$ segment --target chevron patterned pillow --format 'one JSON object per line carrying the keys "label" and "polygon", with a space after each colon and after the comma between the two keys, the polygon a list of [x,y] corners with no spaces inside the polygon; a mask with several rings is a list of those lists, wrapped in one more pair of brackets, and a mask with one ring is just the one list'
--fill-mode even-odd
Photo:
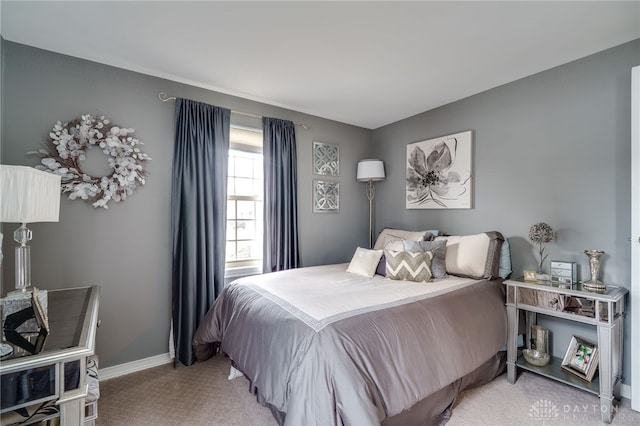
{"label": "chevron patterned pillow", "polygon": [[429,282],[432,278],[431,264],[433,257],[433,252],[429,251],[421,252],[409,252],[403,251],[385,250],[386,266],[386,277],[395,280],[402,280],[420,282]]}

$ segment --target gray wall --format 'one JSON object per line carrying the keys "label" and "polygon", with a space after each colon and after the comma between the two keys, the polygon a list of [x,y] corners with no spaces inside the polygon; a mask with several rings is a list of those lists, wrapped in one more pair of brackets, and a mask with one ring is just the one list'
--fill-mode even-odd
{"label": "gray wall", "polygon": [[[156,96],[160,91],[233,109],[312,124],[310,132],[298,128],[299,188],[302,259],[305,266],[348,261],[356,245],[367,245],[367,205],[363,186],[354,181],[357,160],[373,156],[384,159],[388,180],[376,184],[376,227],[435,228],[460,235],[498,229],[511,241],[515,275],[536,265],[535,251],[526,236],[531,223],[547,221],[557,232],[557,239],[548,246],[551,258],[578,261],[583,279],[588,272],[584,248],[597,248],[606,251],[602,271],[605,281],[629,287],[630,273],[630,68],[640,63],[640,40],[629,43],[372,131],[210,91],[3,41],[1,48],[2,143],[0,153],[3,163],[35,165],[38,159],[25,153],[37,149],[56,120],[70,120],[83,113],[104,114],[119,124],[133,127],[153,160],[148,163],[149,178],[146,185],[130,199],[103,212],[78,201],[62,200],[59,224],[33,224],[32,258],[34,284],[46,289],[93,284],[102,285],[100,317],[104,322],[98,333],[97,349],[103,368],[167,352],[170,306],[170,187],[173,138],[173,103],[161,103]],[[404,196],[405,152],[408,143],[464,130],[474,131],[474,208],[470,210],[405,210]],[[341,212],[336,215],[311,214],[311,148],[313,139],[341,145]],[[4,224],[2,277],[5,283],[2,294],[13,287],[13,224]],[[554,351],[563,353],[571,333],[588,335],[592,330],[570,330],[566,324],[554,324]],[[629,344],[625,347],[625,370],[629,376]]]}
{"label": "gray wall", "polygon": [[[4,74],[4,52],[3,48],[4,44],[4,40],[2,36],[0,36],[0,164],[3,163],[3,159],[2,155],[3,149],[3,127],[2,123],[3,115],[3,103],[4,105],[3,89],[2,91],[4,80],[3,76]],[[3,259],[3,252],[2,247],[0,247],[0,273],[2,267]],[[1,272],[0,275],[0,290],[4,288],[3,274]],[[2,236],[0,241],[0,245],[4,245],[4,236]],[[1,227],[0,229],[0,234],[3,234]],[[1,290],[0,294],[4,294]],[[1,11],[1,5],[0,8]]]}
{"label": "gray wall", "polygon": [[[640,64],[640,40],[631,42],[450,104],[375,130],[373,134],[373,154],[385,161],[388,178],[376,186],[376,227],[392,226],[413,229],[439,229],[452,234],[468,234],[491,230],[500,230],[511,242],[514,276],[522,276],[522,269],[536,269],[535,249],[528,239],[529,226],[543,220],[556,231],[556,240],[548,245],[549,259],[579,262],[579,278],[589,279],[587,257],[582,253],[587,247],[606,251],[602,261],[602,278],[607,282],[630,288],[630,99],[631,67]],[[474,135],[473,177],[474,208],[470,210],[406,210],[404,197],[406,144],[471,129]],[[567,323],[556,323],[553,344],[555,354],[564,354],[572,331]],[[624,371],[630,376],[629,323],[627,319]],[[593,330],[578,328],[576,334],[590,334]],[[473,67],[469,66],[469,78],[473,78]]]}
{"label": "gray wall", "polygon": [[[2,93],[3,83],[4,79],[2,78],[3,74],[3,68],[4,70],[3,63],[4,65],[3,56],[4,58],[3,52],[3,48],[4,40],[0,35],[0,163],[2,160],[2,130],[1,132],[2,126],[2,120],[3,98]],[[0,276],[0,284],[2,282]]]}
{"label": "gray wall", "polygon": [[[69,120],[86,113],[106,115],[116,123],[134,128],[139,139],[145,144],[143,148],[153,159],[148,164],[149,175],[146,185],[124,203],[113,205],[107,210],[97,210],[81,201],[62,200],[60,222],[56,224],[33,224],[32,271],[34,285],[47,289],[94,284],[102,285],[100,312],[102,323],[97,336],[97,351],[103,368],[168,352],[171,282],[170,195],[174,123],[174,102],[162,103],[158,98],[159,91],[236,110],[311,124],[311,131],[297,127],[300,242],[303,266],[350,261],[356,244],[367,245],[368,209],[363,186],[355,181],[355,169],[358,160],[370,154],[371,131],[243,99],[4,41],[2,46],[3,60],[2,161],[6,164],[36,165],[39,158],[25,153],[38,149],[57,120]],[[313,140],[340,144],[341,167],[340,174],[341,206],[339,214],[313,214],[311,200],[311,150]],[[13,288],[13,242],[6,237],[2,247],[5,257],[2,265],[4,282],[3,294]],[[2,229],[5,236],[11,236],[16,225],[4,224]]]}

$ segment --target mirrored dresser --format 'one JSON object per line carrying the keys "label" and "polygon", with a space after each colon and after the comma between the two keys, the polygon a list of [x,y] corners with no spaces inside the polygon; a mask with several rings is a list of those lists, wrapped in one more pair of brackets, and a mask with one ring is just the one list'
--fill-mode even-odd
{"label": "mirrored dresser", "polygon": [[47,312],[48,332],[45,336],[18,336],[18,338],[28,341],[34,340],[33,345],[18,342],[6,332],[6,320],[3,326],[3,346],[11,345],[12,353],[0,358],[1,392],[0,412],[2,425],[28,424],[59,417],[61,425],[84,425],[86,420],[91,421],[91,415],[86,416],[87,378],[87,360],[94,355],[96,329],[97,328],[100,286],[91,286],[53,290],[48,290],[46,314]]}

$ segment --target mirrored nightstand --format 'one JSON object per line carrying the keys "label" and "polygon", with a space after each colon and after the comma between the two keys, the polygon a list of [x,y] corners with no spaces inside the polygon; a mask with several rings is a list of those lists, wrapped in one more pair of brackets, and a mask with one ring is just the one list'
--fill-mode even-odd
{"label": "mirrored nightstand", "polygon": [[[620,398],[620,387],[622,379],[623,320],[625,313],[625,297],[628,292],[626,288],[608,285],[603,293],[588,292],[580,283],[571,285],[546,282],[526,282],[522,279],[504,280],[506,288],[506,303],[508,322],[507,357],[507,369],[508,381],[513,384],[517,379],[517,369],[521,368],[584,390],[600,396],[602,420],[607,423],[611,422],[613,415],[613,398]],[[531,326],[536,325],[537,313],[595,326],[597,330],[597,341],[599,353],[598,376],[589,382],[560,368],[563,360],[553,356],[548,366],[538,367],[528,363],[517,353],[518,327],[520,310],[526,313],[526,341],[530,348],[531,336]]]}

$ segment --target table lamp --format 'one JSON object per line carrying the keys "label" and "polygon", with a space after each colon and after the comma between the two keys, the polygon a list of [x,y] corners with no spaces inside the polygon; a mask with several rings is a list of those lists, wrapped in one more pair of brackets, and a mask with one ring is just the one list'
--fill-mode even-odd
{"label": "table lamp", "polygon": [[15,284],[16,290],[25,291],[31,286],[31,273],[30,248],[27,244],[32,238],[32,231],[27,228],[27,223],[38,222],[58,222],[59,216],[61,177],[53,174],[25,166],[0,165],[0,223],[20,223],[21,225],[14,233],[14,240],[19,244],[15,249]]}
{"label": "table lamp", "polygon": [[372,248],[373,243],[372,226],[372,203],[375,193],[375,189],[373,185],[373,181],[380,181],[385,180],[385,173],[383,161],[376,159],[366,159],[358,162],[357,169],[357,181],[363,182],[367,182],[368,184],[366,188],[366,194],[369,201],[369,248]]}

